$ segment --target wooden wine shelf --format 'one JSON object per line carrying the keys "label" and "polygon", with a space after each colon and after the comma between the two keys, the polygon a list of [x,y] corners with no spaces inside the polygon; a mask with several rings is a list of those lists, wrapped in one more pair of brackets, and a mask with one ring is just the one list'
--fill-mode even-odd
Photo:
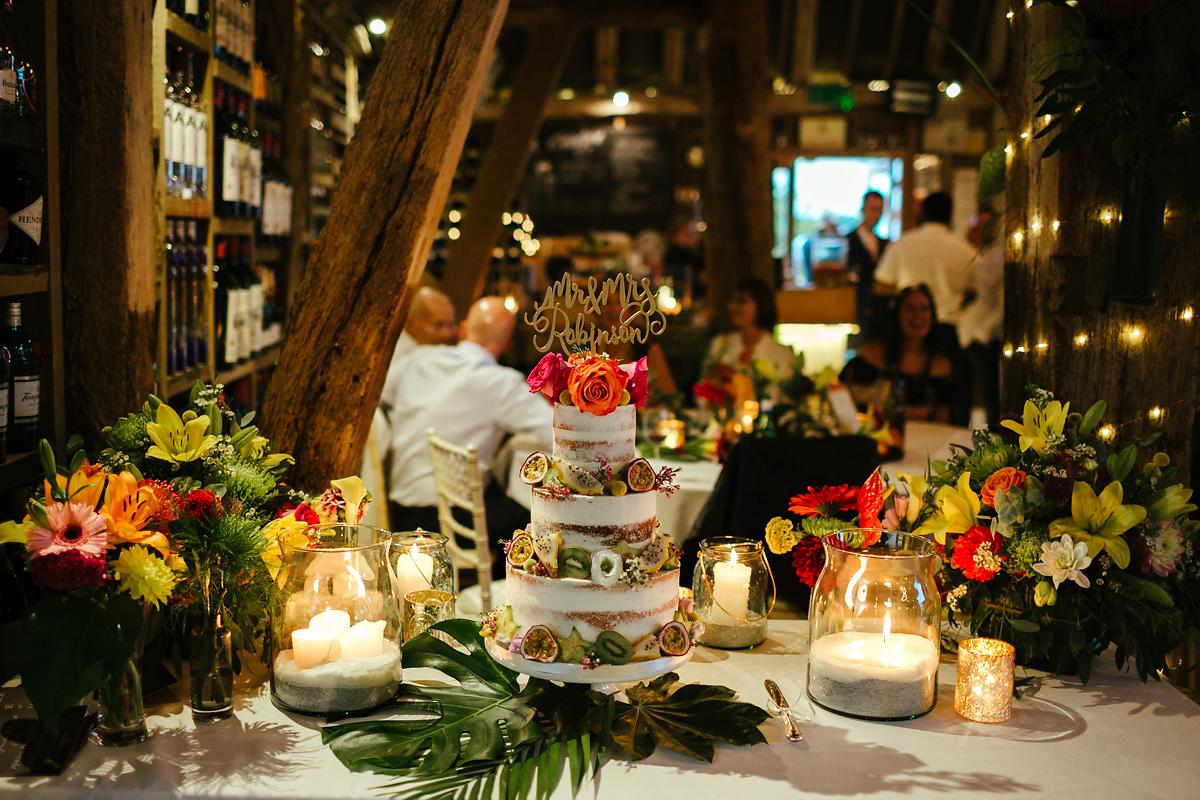
{"label": "wooden wine shelf", "polygon": [[278,360],[282,345],[274,345],[248,360],[217,374],[216,382],[227,385],[250,376],[264,369],[274,366]]}
{"label": "wooden wine shelf", "polygon": [[207,199],[185,199],[177,197],[167,196],[164,199],[164,208],[166,216],[173,217],[204,219],[211,217],[212,213],[211,205]]}
{"label": "wooden wine shelf", "polygon": [[339,108],[332,94],[328,91],[318,86],[310,86],[310,97],[315,101],[335,111]]}
{"label": "wooden wine shelf", "polygon": [[167,394],[168,398],[176,397],[190,390],[194,383],[198,380],[203,380],[207,378],[207,371],[206,367],[194,367],[181,373],[176,374],[169,377],[167,383]]}
{"label": "wooden wine shelf", "polygon": [[216,235],[233,236],[253,236],[255,232],[255,219],[229,218],[215,217],[212,222],[213,231]]}
{"label": "wooden wine shelf", "polygon": [[0,297],[7,297],[45,292],[49,287],[49,270],[47,265],[38,265],[35,271],[20,273],[0,272]]}
{"label": "wooden wine shelf", "polygon": [[252,93],[252,88],[249,79],[222,62],[214,60],[214,77],[228,85],[248,95]]}
{"label": "wooden wine shelf", "polygon": [[166,30],[195,49],[200,51],[207,55],[212,49],[211,35],[206,31],[198,29],[173,12],[168,9],[166,17]]}

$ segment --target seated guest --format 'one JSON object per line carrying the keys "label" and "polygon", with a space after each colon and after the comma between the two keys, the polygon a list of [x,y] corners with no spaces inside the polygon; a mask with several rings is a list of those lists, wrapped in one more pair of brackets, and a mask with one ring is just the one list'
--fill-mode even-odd
{"label": "seated guest", "polygon": [[[426,434],[431,427],[439,437],[461,446],[478,447],[480,470],[486,477],[503,435],[530,431],[544,436],[548,451],[553,409],[540,395],[530,393],[524,374],[498,364],[496,359],[510,347],[516,319],[499,297],[484,297],[472,306],[463,325],[463,340],[456,346],[419,347],[401,361],[393,379],[385,387],[381,404],[387,410],[392,426],[389,496],[392,526],[394,530],[438,529],[435,483]],[[529,512],[494,485],[488,485],[484,493],[490,541],[511,537],[514,530],[529,523]]]}
{"label": "seated guest", "polygon": [[398,363],[418,346],[438,344],[445,345],[454,344],[458,334],[455,308],[448,295],[434,288],[424,286],[419,288],[413,299],[405,326],[396,345],[389,365],[388,376],[389,382]]}
{"label": "seated guest", "polygon": [[[842,370],[840,380],[848,385],[860,404],[868,392],[863,387],[882,382],[903,382],[903,392],[901,398],[905,405],[907,419],[949,421],[955,393],[952,359],[941,350],[933,333],[937,325],[937,314],[931,291],[921,283],[905,289],[899,294],[891,328],[884,339],[874,338],[863,343],[856,356]],[[879,398],[871,398],[878,405]]]}
{"label": "seated guest", "polygon": [[773,290],[762,280],[755,278],[744,278],[735,285],[733,294],[728,303],[729,318],[734,331],[716,336],[711,343],[706,360],[706,371],[720,365],[745,372],[755,359],[764,359],[774,364],[779,380],[786,380],[793,373],[795,358],[793,351],[773,338],[773,330],[779,318]]}

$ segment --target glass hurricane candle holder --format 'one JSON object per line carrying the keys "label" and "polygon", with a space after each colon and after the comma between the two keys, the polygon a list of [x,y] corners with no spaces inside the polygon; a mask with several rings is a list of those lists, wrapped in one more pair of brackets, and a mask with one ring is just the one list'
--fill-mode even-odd
{"label": "glass hurricane candle holder", "polygon": [[698,642],[707,646],[726,649],[748,649],[762,643],[766,639],[767,620],[775,601],[775,584],[760,541],[730,536],[718,536],[701,541],[693,582],[695,610],[704,626]]}
{"label": "glass hurricane candle holder", "polygon": [[403,631],[403,641],[406,642],[435,624],[453,617],[454,609],[454,596],[450,592],[428,589],[411,592],[405,596],[404,602]]}
{"label": "glass hurricane candle holder", "polygon": [[453,565],[447,547],[447,537],[441,534],[417,530],[413,532],[399,532],[391,534],[391,545],[390,558],[397,581],[396,594],[401,604],[410,593],[425,590],[435,590],[454,594],[456,586]]}
{"label": "glass hurricane candle holder", "polygon": [[982,638],[972,638],[959,643],[955,697],[955,711],[966,719],[986,723],[999,723],[1007,721],[1011,717],[1014,680],[1015,648],[1009,643],[994,639]]}
{"label": "glass hurricane candle holder", "polygon": [[[935,550],[931,541],[910,534],[847,529],[823,537],[826,561],[811,594],[809,621],[808,697],[826,709],[849,716],[877,720],[911,719],[929,712],[936,702],[940,619],[939,596],[933,573]],[[880,538],[873,545],[861,546],[877,534]]]}
{"label": "glass hurricane candle holder", "polygon": [[310,527],[310,543],[301,547],[284,547],[282,566],[275,581],[271,605],[271,691],[274,704],[286,710],[312,714],[359,711],[376,707],[392,698],[401,682],[400,648],[401,618],[395,590],[396,578],[389,560],[391,536],[387,531],[364,525],[338,523]]}

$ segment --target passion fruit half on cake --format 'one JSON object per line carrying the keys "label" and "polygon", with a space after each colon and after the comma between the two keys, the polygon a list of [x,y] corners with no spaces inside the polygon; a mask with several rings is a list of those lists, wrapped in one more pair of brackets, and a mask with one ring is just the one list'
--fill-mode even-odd
{"label": "passion fruit half on cake", "polygon": [[662,628],[658,637],[660,650],[664,656],[681,656],[686,654],[691,646],[691,640],[686,626],[678,621],[672,621]]}
{"label": "passion fruit half on cake", "polygon": [[537,485],[541,483],[549,472],[551,466],[549,457],[543,452],[534,452],[526,458],[520,469],[520,477],[523,483],[530,485]]}
{"label": "passion fruit half on cake", "polygon": [[630,491],[640,493],[653,489],[655,481],[655,474],[652,466],[646,458],[637,458],[628,465],[626,472],[625,483]]}
{"label": "passion fruit half on cake", "polygon": [[535,552],[533,538],[526,532],[522,531],[514,536],[508,545],[507,558],[510,565],[523,568],[527,561],[533,557]]}
{"label": "passion fruit half on cake", "polygon": [[528,659],[540,662],[547,663],[555,661],[559,651],[559,645],[550,629],[543,625],[535,625],[526,632],[521,643],[521,655]]}

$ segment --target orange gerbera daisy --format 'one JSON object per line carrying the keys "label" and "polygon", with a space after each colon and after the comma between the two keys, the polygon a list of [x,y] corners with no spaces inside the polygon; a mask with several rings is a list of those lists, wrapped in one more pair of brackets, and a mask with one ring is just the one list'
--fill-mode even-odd
{"label": "orange gerbera daisy", "polygon": [[141,544],[159,551],[165,559],[169,552],[169,544],[165,534],[148,528],[158,512],[158,501],[153,487],[140,484],[133,474],[126,471],[110,477],[106,500],[101,512],[107,523],[110,548],[121,543]]}
{"label": "orange gerbera daisy", "polygon": [[827,486],[818,488],[808,487],[807,491],[796,495],[790,500],[789,511],[802,516],[834,517],[841,511],[855,509],[858,492],[858,487],[843,484],[836,486]]}

